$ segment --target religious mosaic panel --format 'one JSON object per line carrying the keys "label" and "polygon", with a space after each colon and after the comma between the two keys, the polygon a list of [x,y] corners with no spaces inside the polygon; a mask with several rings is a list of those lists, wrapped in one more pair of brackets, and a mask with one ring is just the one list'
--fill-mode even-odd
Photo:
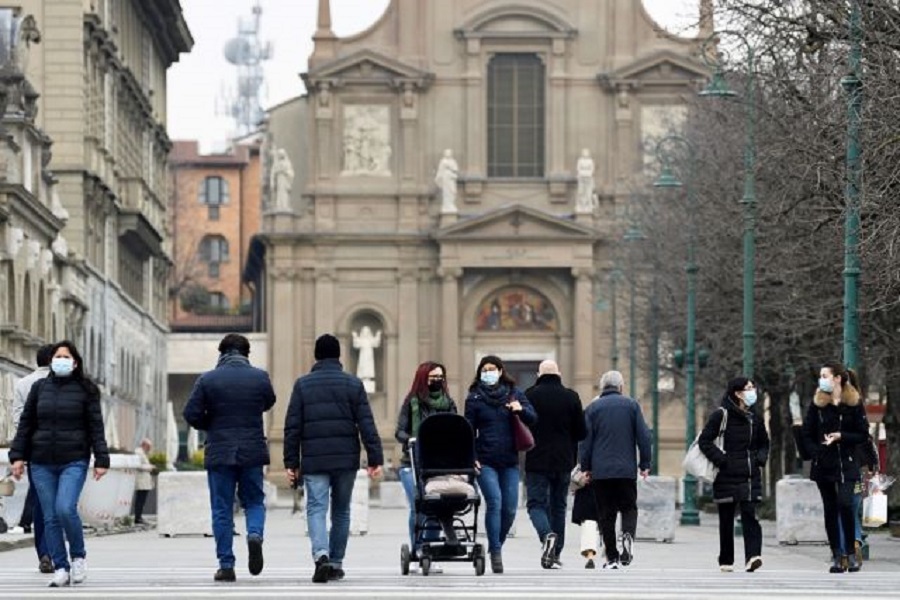
{"label": "religious mosaic panel", "polygon": [[476,329],[480,331],[516,331],[520,330],[543,331],[558,331],[558,321],[556,312],[549,300],[537,292],[529,288],[515,286],[502,289],[487,296],[478,308],[476,319]]}

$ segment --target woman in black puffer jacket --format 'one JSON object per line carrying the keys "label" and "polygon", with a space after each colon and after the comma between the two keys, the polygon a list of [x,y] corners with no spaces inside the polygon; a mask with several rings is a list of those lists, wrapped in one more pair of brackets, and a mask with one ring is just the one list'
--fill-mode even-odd
{"label": "woman in black puffer jacket", "polygon": [[844,540],[855,539],[853,504],[854,489],[860,478],[860,463],[857,457],[858,446],[868,441],[869,427],[861,400],[855,373],[836,362],[828,362],[820,370],[819,389],[809,407],[802,429],[803,453],[812,459],[810,479],[816,482],[822,498],[826,531],[834,560],[829,572],[837,573],[847,570],[855,573],[861,567],[855,555],[842,548],[839,527],[843,529]]}
{"label": "woman in black puffer jacket", "polygon": [[[761,567],[762,531],[755,511],[762,498],[761,471],[767,461],[769,450],[769,438],[762,420],[751,410],[757,399],[757,390],[753,381],[744,377],[738,377],[729,381],[720,408],[712,413],[699,437],[700,450],[720,469],[713,484],[713,498],[718,507],[720,540],[719,563],[721,570],[727,572],[733,571],[734,555],[734,521],[738,506],[742,518],[746,571],[751,572]],[[723,439],[723,450],[715,444],[726,412],[727,418]]]}
{"label": "woman in black puffer jacket", "polygon": [[[77,504],[86,479],[90,456],[94,454],[94,478],[98,480],[107,472],[110,462],[105,436],[98,388],[84,376],[81,356],[72,342],[62,341],[53,346],[50,375],[34,384],[28,396],[9,454],[14,477],[20,478],[24,470],[24,461],[29,461],[34,484],[44,516],[45,538],[55,570],[50,586],[59,587],[83,582],[86,576],[85,547],[81,521],[77,511]],[[66,551],[66,538],[70,544]]]}

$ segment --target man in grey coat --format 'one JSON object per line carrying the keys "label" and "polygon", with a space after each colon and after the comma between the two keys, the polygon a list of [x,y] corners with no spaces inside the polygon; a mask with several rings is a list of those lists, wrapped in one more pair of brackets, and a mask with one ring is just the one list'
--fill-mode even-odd
{"label": "man in grey coat", "polygon": [[[607,371],[600,379],[601,394],[585,409],[586,436],[579,449],[580,463],[591,484],[599,511],[600,524],[607,560],[603,568],[614,569],[630,564],[633,558],[633,546],[637,520],[637,473],[646,478],[651,467],[651,437],[639,405],[635,400],[623,394],[624,378],[619,371]],[[620,512],[622,516],[623,547],[620,555],[616,541],[616,519]],[[636,448],[639,454],[639,463],[636,457]]]}

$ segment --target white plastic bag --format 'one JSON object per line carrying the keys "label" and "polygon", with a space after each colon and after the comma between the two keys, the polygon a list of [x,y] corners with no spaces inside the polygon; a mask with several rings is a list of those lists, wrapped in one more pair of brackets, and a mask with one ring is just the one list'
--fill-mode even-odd
{"label": "white plastic bag", "polygon": [[872,528],[881,526],[887,523],[888,508],[887,495],[881,493],[877,493],[866,497],[863,501],[863,520],[861,525]]}

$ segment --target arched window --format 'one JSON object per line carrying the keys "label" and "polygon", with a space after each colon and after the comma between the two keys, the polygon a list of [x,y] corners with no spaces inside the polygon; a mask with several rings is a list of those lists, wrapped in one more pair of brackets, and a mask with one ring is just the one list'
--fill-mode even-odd
{"label": "arched window", "polygon": [[207,235],[201,240],[199,250],[201,260],[207,264],[208,268],[208,276],[211,278],[218,278],[220,273],[220,264],[228,261],[229,246],[228,242],[223,236],[217,235]]}
{"label": "arched window", "polygon": [[7,268],[7,276],[6,280],[7,294],[7,310],[6,321],[10,323],[16,323],[18,317],[16,309],[17,305],[16,300],[16,295],[15,274],[12,261],[9,261]]}
{"label": "arched window", "polygon": [[199,195],[200,202],[207,205],[208,209],[208,218],[211,220],[219,220],[219,206],[229,203],[229,190],[228,183],[222,177],[216,176],[207,176],[201,184]]}
{"label": "arched window", "polygon": [[25,330],[32,333],[34,325],[32,315],[32,306],[31,283],[29,274],[26,273],[23,284],[23,314],[22,323]]}

